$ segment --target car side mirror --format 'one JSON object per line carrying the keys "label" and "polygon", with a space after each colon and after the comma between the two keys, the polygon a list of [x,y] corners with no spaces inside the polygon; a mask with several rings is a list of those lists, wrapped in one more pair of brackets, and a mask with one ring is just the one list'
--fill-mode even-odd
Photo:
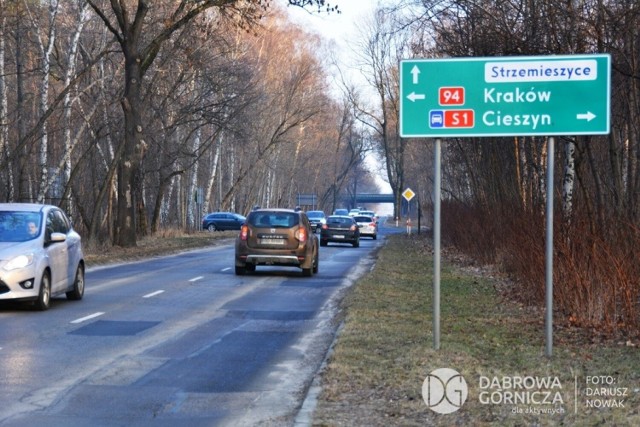
{"label": "car side mirror", "polygon": [[47,241],[48,244],[63,242],[66,240],[66,236],[64,233],[54,232],[52,233],[51,233],[50,237]]}

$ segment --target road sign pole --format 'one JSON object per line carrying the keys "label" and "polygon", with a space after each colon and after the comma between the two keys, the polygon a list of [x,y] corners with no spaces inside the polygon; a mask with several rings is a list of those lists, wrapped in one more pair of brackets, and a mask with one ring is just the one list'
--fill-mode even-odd
{"label": "road sign pole", "polygon": [[433,290],[433,343],[435,351],[440,349],[440,225],[441,189],[441,141],[439,138],[435,140],[434,157],[434,219],[433,223],[434,255]]}
{"label": "road sign pole", "polygon": [[546,253],[545,257],[546,261],[545,266],[546,298],[546,356],[551,357],[553,344],[553,209],[554,179],[554,137],[548,138],[547,157],[547,183],[546,206]]}

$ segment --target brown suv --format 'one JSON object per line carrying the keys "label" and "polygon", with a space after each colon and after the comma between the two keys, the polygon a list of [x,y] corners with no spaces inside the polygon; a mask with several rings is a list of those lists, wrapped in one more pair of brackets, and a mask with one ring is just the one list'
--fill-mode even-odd
{"label": "brown suv", "polygon": [[242,226],[236,241],[235,252],[235,274],[241,275],[247,272],[254,272],[257,265],[293,266],[301,268],[304,276],[309,276],[318,272],[319,264],[319,246],[312,227],[305,212],[286,209],[259,209],[251,212]]}

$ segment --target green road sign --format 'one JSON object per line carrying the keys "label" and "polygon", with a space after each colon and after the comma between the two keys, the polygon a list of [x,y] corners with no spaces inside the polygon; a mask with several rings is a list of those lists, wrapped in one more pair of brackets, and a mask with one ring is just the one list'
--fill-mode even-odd
{"label": "green road sign", "polygon": [[405,60],[400,62],[400,136],[405,137],[451,137],[551,135],[608,134],[610,130],[610,54],[543,56],[535,57],[501,57]]}

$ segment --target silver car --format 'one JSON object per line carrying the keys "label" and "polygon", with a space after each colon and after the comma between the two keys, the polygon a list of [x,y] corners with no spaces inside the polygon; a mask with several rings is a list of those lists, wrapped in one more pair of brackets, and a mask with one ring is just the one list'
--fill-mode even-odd
{"label": "silver car", "polygon": [[0,203],[0,300],[33,301],[35,307],[40,310],[48,310],[52,297],[65,293],[69,300],[79,300],[83,297],[85,286],[84,278],[85,267],[80,235],[74,231],[70,221],[63,211],[56,206],[37,204],[9,203]]}
{"label": "silver car", "polygon": [[363,215],[359,215],[354,217],[354,219],[358,225],[360,232],[360,237],[368,236],[375,240],[377,239],[377,224],[375,220],[372,216]]}

